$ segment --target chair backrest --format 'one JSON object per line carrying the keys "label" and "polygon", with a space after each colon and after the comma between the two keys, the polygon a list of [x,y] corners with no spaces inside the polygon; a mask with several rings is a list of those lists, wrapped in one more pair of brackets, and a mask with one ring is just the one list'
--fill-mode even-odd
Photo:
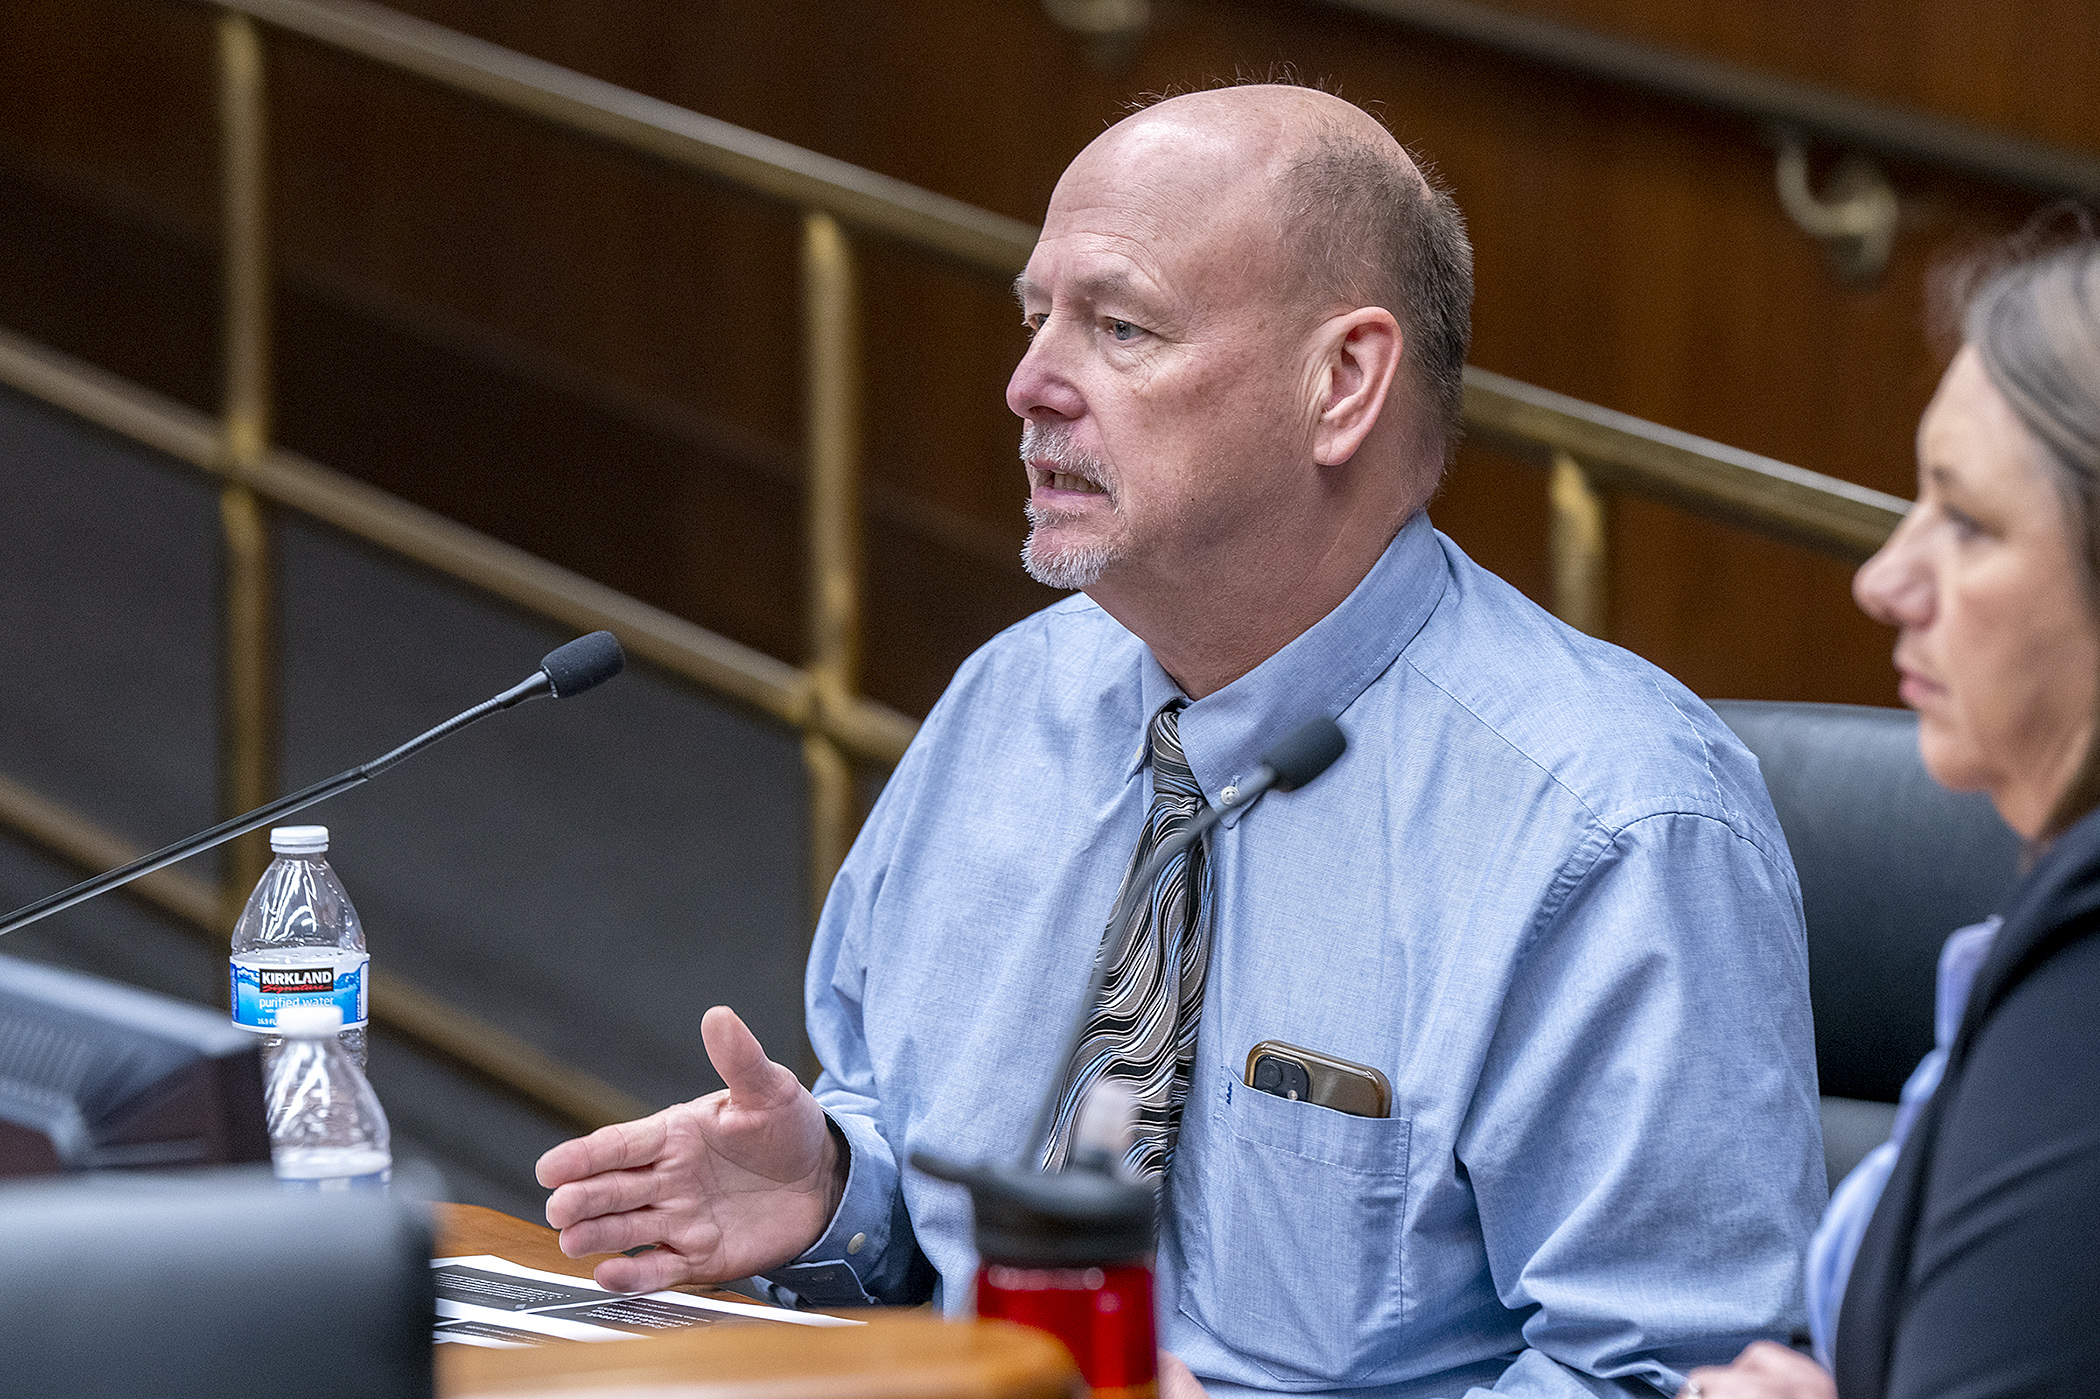
{"label": "chair backrest", "polygon": [[1893,1103],[1914,1065],[1933,1045],[1934,984],[1939,950],[1951,931],[1995,912],[2017,873],[2020,842],[1982,795],[1949,793],[1929,778],[1918,755],[1916,716],[1907,710],[1788,702],[1719,701],[1713,707],[1757,756],[1799,875],[1807,929],[1819,1075],[1823,1094]]}
{"label": "chair backrest", "polygon": [[164,1176],[83,1176],[0,1186],[0,1312],[6,1337],[0,1397],[63,1394],[81,1399],[288,1399],[427,1399],[432,1394],[431,1327],[436,1304],[429,1265],[430,1229],[422,1208],[378,1192],[290,1193],[263,1168]]}

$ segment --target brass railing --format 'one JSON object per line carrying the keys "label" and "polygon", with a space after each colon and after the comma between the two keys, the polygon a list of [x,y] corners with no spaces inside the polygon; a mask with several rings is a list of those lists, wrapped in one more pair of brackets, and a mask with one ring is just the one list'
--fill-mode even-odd
{"label": "brass railing", "polygon": [[1908,500],[1731,447],[1469,366],[1465,372],[1464,422],[1473,435],[1548,463],[1553,610],[1564,620],[1594,634],[1603,633],[1608,611],[1608,509],[1604,491],[1617,490],[1662,500],[1698,514],[1849,561],[1864,561],[1900,522]]}
{"label": "brass railing", "polygon": [[[224,601],[222,804],[230,814],[276,794],[276,581],[268,514],[288,508],[567,627],[613,630],[634,657],[801,731],[809,788],[811,909],[819,905],[853,835],[853,763],[894,764],[915,731],[911,719],[856,694],[861,604],[858,519],[859,355],[852,233],[879,235],[1007,280],[1026,262],[1035,228],[360,0],[204,0],[216,6],[221,131],[225,373],[220,417],[215,420],[57,352],[0,330],[0,381],[217,478],[228,580]],[[808,659],[796,668],[272,445],[265,54],[258,21],[508,110],[800,209],[802,217]],[[1863,557],[1894,526],[1906,502],[1470,369],[1465,414],[1473,431],[1550,461],[1556,611],[1578,625],[1601,631],[1606,613],[1607,525],[1602,489],[1638,492],[1847,557]],[[562,1121],[588,1127],[637,1115],[643,1104],[396,978],[374,978],[373,1020]],[[0,823],[83,867],[111,867],[138,852],[50,800],[0,778]],[[133,887],[205,936],[222,939],[266,855],[259,841],[237,851],[216,894],[192,877],[168,870]]]}

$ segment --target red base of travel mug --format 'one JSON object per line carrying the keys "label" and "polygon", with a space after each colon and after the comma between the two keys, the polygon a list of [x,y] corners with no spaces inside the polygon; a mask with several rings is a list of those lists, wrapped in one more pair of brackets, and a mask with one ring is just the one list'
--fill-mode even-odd
{"label": "red base of travel mug", "polygon": [[1014,1168],[958,1166],[919,1155],[913,1163],[930,1174],[968,1186],[973,1199],[975,1244],[982,1260],[977,1280],[976,1311],[980,1317],[1008,1320],[1051,1333],[1067,1346],[1094,1399],[1156,1399],[1157,1357],[1151,1269],[1155,1201],[1152,1186],[1084,1167],[1048,1174]]}
{"label": "red base of travel mug", "polygon": [[1156,1393],[1156,1348],[1151,1270],[1141,1261],[1098,1267],[1027,1267],[996,1263],[983,1264],[978,1274],[976,1308],[979,1317],[1009,1320],[1055,1334],[1070,1350],[1095,1399],[1151,1399]]}

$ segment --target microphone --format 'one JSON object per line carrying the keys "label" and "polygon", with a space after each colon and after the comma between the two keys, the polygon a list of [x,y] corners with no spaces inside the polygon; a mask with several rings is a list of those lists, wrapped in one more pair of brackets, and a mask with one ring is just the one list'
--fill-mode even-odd
{"label": "microphone", "polygon": [[624,653],[612,632],[600,630],[574,639],[543,657],[539,671],[524,684],[535,685],[544,677],[548,691],[554,698],[571,698],[614,678],[624,669]]}
{"label": "microphone", "polygon": [[22,908],[0,919],[0,935],[10,932],[324,800],[367,781],[409,757],[486,716],[540,697],[570,699],[618,675],[624,667],[624,654],[612,633],[598,630],[567,643],[544,656],[538,671],[514,687],[452,718],[374,760],[303,789]]}
{"label": "microphone", "polygon": [[1204,806],[1184,830],[1160,844],[1124,888],[1113,911],[1085,995],[1062,1052],[1056,1061],[1061,1071],[1040,1107],[1020,1164],[1025,1169],[1040,1158],[1054,1124],[1065,1073],[1084,1036],[1085,1026],[1110,971],[1107,950],[1119,942],[1127,924],[1148,899],[1150,890],[1166,866],[1196,843],[1218,823],[1227,810],[1249,811],[1270,789],[1291,791],[1308,784],[1324,772],[1346,749],[1346,737],[1332,720],[1320,715],[1291,733],[1266,753],[1254,777],[1242,786],[1230,807]]}

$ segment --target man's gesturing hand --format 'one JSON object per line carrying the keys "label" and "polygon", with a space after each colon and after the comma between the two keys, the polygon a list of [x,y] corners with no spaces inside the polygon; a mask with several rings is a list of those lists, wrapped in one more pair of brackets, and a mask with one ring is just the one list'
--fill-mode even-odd
{"label": "man's gesturing hand", "polygon": [[567,1256],[623,1251],[651,1242],[661,1246],[635,1258],[611,1258],[595,1267],[596,1282],[615,1291],[649,1291],[680,1283],[719,1281],[759,1273],[793,1260],[819,1238],[836,1210],[847,1168],[820,1106],[789,1070],[769,1060],[746,1025],[728,1007],[716,1006],[702,1018],[702,1040],[727,1089],[633,1122],[617,1124],[552,1148],[536,1164],[538,1182],[553,1189],[545,1211]]}

